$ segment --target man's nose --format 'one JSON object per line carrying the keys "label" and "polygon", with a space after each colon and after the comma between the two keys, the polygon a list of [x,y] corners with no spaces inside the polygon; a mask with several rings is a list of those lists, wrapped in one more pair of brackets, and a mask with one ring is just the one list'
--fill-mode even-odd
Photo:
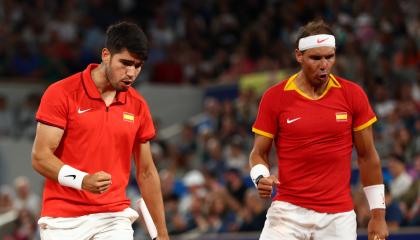
{"label": "man's nose", "polygon": [[320,69],[324,70],[325,69],[327,68],[328,64],[328,60],[324,58],[323,57],[320,61]]}
{"label": "man's nose", "polygon": [[127,76],[132,77],[134,77],[136,70],[135,72],[135,67],[133,66],[127,66],[127,70],[126,72]]}

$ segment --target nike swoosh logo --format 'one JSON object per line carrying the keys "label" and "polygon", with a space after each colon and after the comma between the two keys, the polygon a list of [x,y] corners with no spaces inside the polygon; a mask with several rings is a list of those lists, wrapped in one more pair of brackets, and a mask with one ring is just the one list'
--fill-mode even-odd
{"label": "nike swoosh logo", "polygon": [[73,177],[73,181],[74,179],[75,181],[76,175],[67,175],[63,177]]}
{"label": "nike swoosh logo", "polygon": [[81,114],[88,111],[92,109],[92,108],[87,109],[83,110],[82,111],[79,107],[78,112],[80,114]]}
{"label": "nike swoosh logo", "polygon": [[287,124],[293,123],[294,122],[302,118],[300,117],[292,119],[287,119]]}
{"label": "nike swoosh logo", "polygon": [[327,40],[328,38],[328,37],[324,39],[317,39],[317,42],[318,44],[323,42]]}

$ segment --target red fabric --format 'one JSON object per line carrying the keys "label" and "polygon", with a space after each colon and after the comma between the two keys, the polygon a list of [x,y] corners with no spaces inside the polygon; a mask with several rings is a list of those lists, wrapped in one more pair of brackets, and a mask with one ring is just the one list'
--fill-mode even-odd
{"label": "red fabric", "polygon": [[278,174],[280,183],[277,190],[277,194],[274,199],[284,201],[320,212],[334,213],[353,210],[350,188],[352,141],[352,133],[354,129],[362,129],[372,124],[376,118],[362,89],[354,83],[338,77],[331,76],[330,81],[336,85],[328,89],[324,96],[317,100],[309,99],[297,91],[295,86],[290,88],[293,77],[274,86],[267,90],[261,101],[257,118],[252,131],[265,136],[273,136],[275,143],[279,170]]}
{"label": "red fabric", "polygon": [[125,92],[119,92],[116,101],[107,108],[98,91],[89,72],[98,65],[91,64],[84,71],[52,84],[45,92],[36,115],[37,121],[64,129],[64,133],[59,146],[54,154],[66,164],[85,172],[92,173],[103,171],[110,173],[112,177],[112,184],[109,190],[103,194],[94,194],[62,186],[56,182],[49,179],[46,180],[43,196],[42,216],[59,217],[74,217],[93,213],[121,211],[129,206],[130,202],[126,195],[125,190],[129,179],[132,148],[135,141],[145,142],[154,137],[155,131],[148,107],[144,99],[132,88]]}

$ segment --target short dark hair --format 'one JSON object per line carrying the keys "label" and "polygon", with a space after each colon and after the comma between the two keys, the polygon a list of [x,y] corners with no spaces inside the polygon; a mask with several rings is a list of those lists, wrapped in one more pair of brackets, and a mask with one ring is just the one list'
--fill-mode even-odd
{"label": "short dark hair", "polygon": [[105,46],[112,54],[121,52],[123,49],[127,49],[131,53],[138,55],[140,59],[144,61],[147,60],[149,47],[148,46],[148,41],[146,35],[140,27],[134,23],[128,22],[123,21],[109,26],[106,32],[106,37]]}
{"label": "short dark hair", "polygon": [[299,29],[297,37],[295,44],[296,48],[298,48],[299,40],[306,37],[319,34],[326,34],[333,35],[334,37],[334,33],[332,30],[330,26],[321,19],[309,22],[304,26]]}

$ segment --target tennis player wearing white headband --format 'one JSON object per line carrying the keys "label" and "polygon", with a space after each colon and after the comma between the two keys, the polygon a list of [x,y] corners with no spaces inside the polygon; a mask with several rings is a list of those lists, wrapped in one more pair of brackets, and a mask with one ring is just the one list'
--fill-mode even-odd
{"label": "tennis player wearing white headband", "polygon": [[[306,239],[319,240],[356,240],[356,218],[351,197],[350,184],[352,147],[356,147],[361,179],[371,211],[371,218],[368,226],[369,240],[385,239],[388,235],[385,217],[384,186],[382,180],[381,164],[374,145],[372,130],[372,124],[376,121],[376,117],[362,88],[353,82],[331,74],[331,69],[335,62],[336,45],[334,35],[329,26],[323,20],[309,23],[300,30],[295,52],[296,60],[301,66],[301,70],[286,80],[272,87],[265,92],[260,103],[258,114],[252,130],[255,134],[254,146],[250,154],[251,176],[262,198],[271,198],[274,185],[277,190],[267,214],[266,222],[259,239],[266,240],[302,240]],[[276,148],[278,164],[278,178],[269,171],[269,154],[273,141]]]}

